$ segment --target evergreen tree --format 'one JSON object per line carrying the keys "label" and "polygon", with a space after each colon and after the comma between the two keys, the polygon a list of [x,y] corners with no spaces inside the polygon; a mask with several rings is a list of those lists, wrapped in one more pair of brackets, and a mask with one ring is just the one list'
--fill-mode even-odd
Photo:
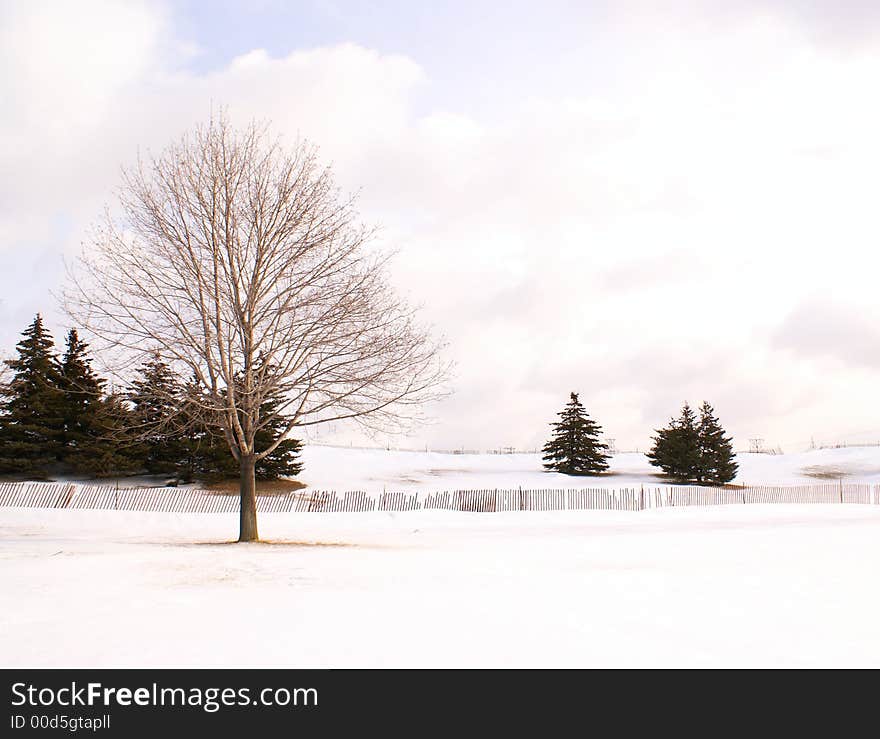
{"label": "evergreen tree", "polygon": [[[302,471],[303,465],[300,457],[302,446],[302,441],[291,438],[285,438],[279,444],[274,451],[256,463],[255,474],[258,479],[270,480],[285,477],[294,477]],[[271,398],[262,405],[260,418],[271,419],[255,436],[255,442],[258,449],[266,449],[277,440],[286,427],[288,420],[282,415],[276,415],[279,403],[279,399]]]}
{"label": "evergreen tree", "polygon": [[60,368],[54,352],[54,342],[44,327],[40,314],[22,334],[23,338],[16,347],[17,357],[6,362],[13,376],[3,391],[4,400],[0,408],[0,471],[46,475],[50,467],[61,459],[63,447],[64,394],[60,387]]}
{"label": "evergreen tree", "polygon": [[543,446],[544,467],[548,470],[570,475],[596,475],[608,470],[608,445],[600,441],[601,427],[588,416],[578,399],[578,395],[572,391],[569,402],[559,414],[560,421],[552,424],[553,432],[551,439]]}
{"label": "evergreen tree", "polygon": [[62,457],[76,472],[83,473],[92,469],[95,455],[101,444],[106,443],[105,434],[100,417],[104,412],[103,403],[103,390],[105,383],[93,370],[88,352],[88,345],[80,339],[75,329],[71,329],[67,335],[66,350],[61,362],[60,385],[63,395]]}
{"label": "evergreen tree", "polygon": [[705,400],[700,409],[699,435],[700,439],[700,467],[697,479],[701,481],[722,484],[732,481],[736,476],[738,469],[732,444],[732,438],[727,437],[718,419],[714,414],[714,408]]}
{"label": "evergreen tree", "polygon": [[[200,402],[198,384],[192,381],[182,385],[166,364],[157,359],[144,368],[142,376],[132,387],[139,393],[128,396],[135,405],[134,416],[139,419],[138,425],[145,425],[148,433],[139,432],[144,467],[151,471],[176,474],[178,481],[189,482],[198,479],[224,479],[239,476],[240,470],[218,423],[210,423],[205,417],[205,402]],[[284,438],[273,452],[255,464],[255,478],[265,480],[298,475],[302,469],[300,458],[301,441]],[[267,449],[284,430],[287,420],[283,415],[276,415],[280,400],[271,397],[261,406],[261,417],[265,419],[274,416],[256,435],[255,441],[259,450]],[[157,448],[164,456],[157,458]]]}
{"label": "evergreen tree", "polygon": [[673,438],[676,433],[676,419],[671,419],[666,427],[659,429],[655,429],[655,436],[652,437],[653,443],[652,448],[645,454],[651,465],[660,468],[665,475],[675,478],[675,472],[679,470],[673,448],[674,442]]}
{"label": "evergreen tree", "polygon": [[696,478],[699,471],[700,453],[699,429],[696,415],[688,403],[685,403],[678,419],[673,419],[667,427],[656,431],[653,447],[647,456],[652,465],[659,467],[667,475],[678,481],[685,482]]}
{"label": "evergreen tree", "polygon": [[152,359],[141,366],[139,377],[131,383],[127,398],[132,405],[132,432],[137,441],[135,456],[140,459],[142,469],[151,474],[169,474],[177,472],[187,453],[180,432],[181,412],[185,389],[170,368],[157,353]]}
{"label": "evergreen tree", "polygon": [[[238,476],[239,468],[235,460],[230,455],[228,445],[223,435],[216,430],[205,428],[203,434],[197,437],[197,451],[194,455],[196,474],[206,477],[223,478]],[[272,480],[284,477],[294,477],[300,473],[303,467],[300,457],[302,445],[301,441],[285,437],[271,453],[256,463],[255,478],[263,480]],[[276,398],[270,398],[261,405],[261,418],[270,420],[256,433],[255,440],[258,450],[267,449],[275,442],[286,427],[287,419],[281,414],[276,415],[280,401]]]}
{"label": "evergreen tree", "polygon": [[105,397],[97,404],[91,434],[71,462],[78,473],[99,477],[119,476],[133,474],[143,469],[143,460],[140,453],[141,449],[133,433],[134,423],[131,410],[127,407],[124,397],[118,394],[112,393]]}
{"label": "evergreen tree", "polygon": [[705,401],[700,410],[700,420],[686,402],[678,419],[673,419],[666,428],[657,430],[652,449],[647,455],[652,465],[659,467],[666,475],[680,482],[691,482],[721,484],[731,481],[736,475],[737,467],[730,437],[726,437],[711,406]]}
{"label": "evergreen tree", "polygon": [[[199,385],[194,379],[184,386],[182,405],[180,411],[179,438],[183,454],[178,464],[177,473],[178,480],[188,483],[199,477],[207,477],[216,464],[215,458],[223,450],[214,448],[218,446],[216,436],[225,443],[222,434],[213,433],[205,423],[200,412],[201,406],[199,399]],[[230,456],[227,447],[226,456]]]}

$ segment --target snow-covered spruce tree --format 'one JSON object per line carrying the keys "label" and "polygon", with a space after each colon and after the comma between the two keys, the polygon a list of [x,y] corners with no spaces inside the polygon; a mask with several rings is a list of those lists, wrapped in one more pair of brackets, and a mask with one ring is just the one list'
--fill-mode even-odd
{"label": "snow-covered spruce tree", "polygon": [[718,419],[714,414],[714,409],[708,402],[704,401],[700,409],[699,435],[700,445],[700,459],[698,481],[719,484],[724,484],[732,481],[736,476],[738,468],[733,449],[731,437],[727,437]]}
{"label": "snow-covered spruce tree", "polygon": [[608,469],[608,445],[600,441],[601,427],[590,418],[579,401],[577,393],[571,392],[569,404],[558,414],[560,420],[552,425],[553,431],[551,439],[543,446],[544,467],[548,470],[570,475],[598,475]]}
{"label": "snow-covered spruce tree", "polygon": [[688,403],[685,403],[678,419],[672,419],[667,427],[657,430],[653,446],[647,456],[651,464],[658,467],[667,475],[677,481],[686,482],[696,479],[700,468],[700,444],[698,423],[696,415]]}
{"label": "snow-covered spruce tree", "polygon": [[54,349],[54,343],[39,314],[23,333],[23,337],[16,347],[17,357],[6,362],[13,376],[3,391],[4,400],[0,408],[0,471],[44,476],[48,472],[48,468],[58,462],[62,456],[63,393],[60,387],[60,368]]}

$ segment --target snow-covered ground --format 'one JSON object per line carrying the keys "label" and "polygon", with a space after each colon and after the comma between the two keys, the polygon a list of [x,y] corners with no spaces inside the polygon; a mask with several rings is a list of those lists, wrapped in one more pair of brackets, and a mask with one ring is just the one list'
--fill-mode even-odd
{"label": "snow-covered ground", "polygon": [[0,667],[170,666],[337,667],[356,666],[880,666],[880,592],[875,585],[880,567],[880,506],[779,506],[653,510],[644,512],[462,513],[267,514],[261,517],[261,534],[272,543],[247,545],[223,543],[234,537],[238,519],[228,514],[152,514],[85,510],[0,509]]}
{"label": "snow-covered ground", "polygon": [[[515,488],[623,487],[630,485],[663,483],[643,453],[618,454],[612,458],[610,474],[597,477],[572,477],[544,471],[539,454],[518,454],[504,455],[482,454],[460,455],[441,453],[351,449],[334,447],[306,446],[303,451],[304,471],[299,479],[315,489],[383,491]],[[850,448],[819,450],[786,455],[738,454],[740,469],[736,482],[755,485],[814,484],[842,479],[847,482],[880,482],[880,447],[855,447]]]}
{"label": "snow-covered ground", "polygon": [[[175,666],[332,667],[357,666],[880,666],[880,591],[874,586],[880,566],[880,505],[795,505],[659,509],[636,512],[583,511],[491,513],[443,512],[262,514],[259,521],[266,544],[230,544],[237,531],[236,515],[0,508],[0,667]],[[617,455],[606,478],[572,478],[542,472],[538,455],[457,455],[307,446],[303,480],[313,488],[344,490],[443,490],[473,488],[536,488],[661,483],[642,454]],[[852,482],[880,482],[880,447],[865,447],[776,456],[740,455],[740,482],[755,484],[817,483],[839,478]]]}

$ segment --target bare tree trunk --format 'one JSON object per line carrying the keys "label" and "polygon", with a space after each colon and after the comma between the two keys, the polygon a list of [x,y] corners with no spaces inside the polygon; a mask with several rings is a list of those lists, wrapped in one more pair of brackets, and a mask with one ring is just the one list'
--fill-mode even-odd
{"label": "bare tree trunk", "polygon": [[240,486],[240,531],[239,542],[258,541],[255,478],[255,455],[252,453],[248,455],[242,455],[240,462],[241,475]]}

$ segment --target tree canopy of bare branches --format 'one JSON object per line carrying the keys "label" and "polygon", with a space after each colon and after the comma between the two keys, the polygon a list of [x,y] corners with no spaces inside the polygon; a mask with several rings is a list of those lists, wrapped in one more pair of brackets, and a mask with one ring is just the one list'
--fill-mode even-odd
{"label": "tree canopy of bare branches", "polygon": [[[257,431],[283,416],[288,434],[298,427],[351,418],[374,429],[399,430],[418,418],[422,405],[442,393],[448,368],[442,358],[442,344],[419,321],[415,310],[395,294],[388,281],[385,255],[373,248],[375,232],[360,223],[353,198],[340,194],[329,168],[320,165],[314,148],[304,142],[286,150],[260,123],[236,130],[223,114],[198,127],[161,153],[124,172],[117,209],[108,212],[71,271],[63,299],[72,318],[121,357],[136,362],[158,350],[183,375],[193,378],[198,390],[193,401],[203,421],[221,428],[242,471],[240,541],[258,539],[253,472],[255,462],[273,450],[254,448]],[[261,417],[261,409],[267,397],[283,398],[272,417]]]}

